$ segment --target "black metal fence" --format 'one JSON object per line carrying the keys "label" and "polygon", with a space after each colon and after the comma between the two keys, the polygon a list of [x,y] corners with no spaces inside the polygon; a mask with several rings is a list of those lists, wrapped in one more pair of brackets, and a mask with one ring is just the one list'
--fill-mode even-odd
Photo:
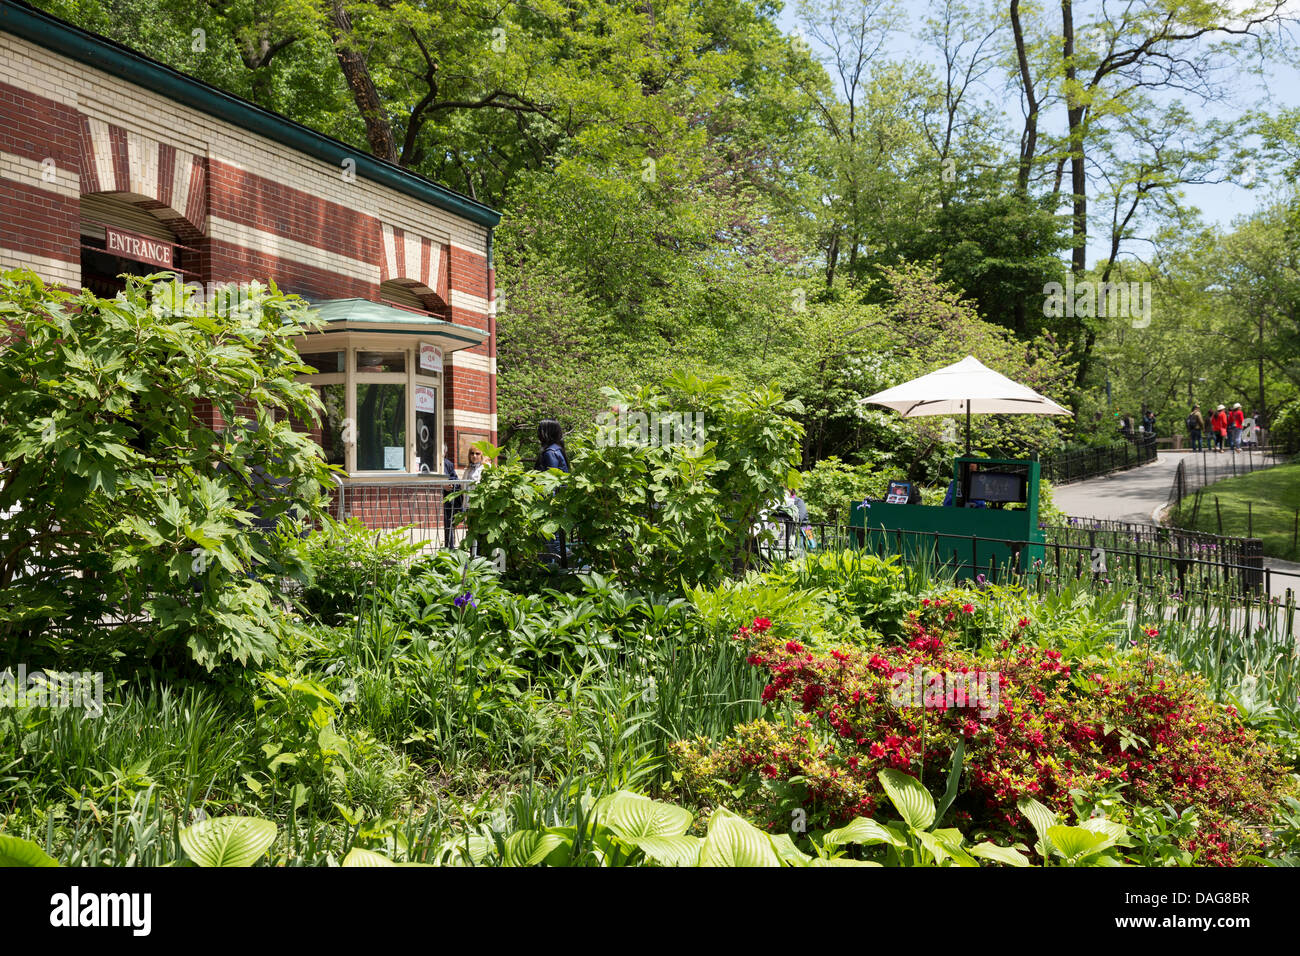
{"label": "black metal fence", "polygon": [[1155,436],[1142,435],[1132,440],[1120,442],[1104,447],[1077,450],[1042,460],[1040,464],[1041,477],[1055,484],[1063,484],[1099,476],[1139,466],[1155,460],[1157,453]]}
{"label": "black metal fence", "polygon": [[1261,539],[1224,536],[1172,527],[1141,524],[1106,519],[1068,518],[1066,524],[1043,527],[1049,545],[1084,545],[1109,552],[1138,551],[1150,558],[1176,560],[1182,557],[1193,556],[1226,568],[1248,568],[1241,585],[1250,591],[1259,587],[1263,556]]}
{"label": "black metal fence", "polygon": [[[1220,481],[1284,464],[1290,458],[1282,448],[1250,449],[1233,452],[1208,452],[1192,453],[1180,461],[1174,475],[1168,499],[1171,515],[1176,515],[1179,524],[1195,525],[1203,503],[1201,493],[1203,489]],[[1192,503],[1185,507],[1184,502],[1190,498]]]}
{"label": "black metal fence", "polygon": [[[1020,556],[1027,548],[1039,548],[1042,555],[1023,570],[1049,580],[1088,577],[1104,585],[1125,585],[1186,595],[1211,591],[1265,597],[1291,586],[1289,578],[1269,569],[1263,560],[1262,543],[1257,539],[1230,538],[1153,526],[1076,519],[1070,524],[1043,528],[1047,544],[927,531],[871,531],[823,523],[782,522],[770,526],[771,535],[758,546],[763,559],[788,560],[816,551],[867,547],[882,555],[897,554],[909,563],[923,560],[935,571],[949,571],[969,577],[982,574],[988,582],[998,583],[1019,574]],[[981,563],[977,556],[988,553],[987,544],[1006,548],[1013,556],[1013,561]]]}

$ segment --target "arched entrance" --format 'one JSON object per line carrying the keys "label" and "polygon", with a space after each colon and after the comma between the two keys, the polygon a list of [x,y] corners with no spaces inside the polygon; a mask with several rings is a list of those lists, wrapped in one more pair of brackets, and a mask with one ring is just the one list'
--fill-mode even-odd
{"label": "arched entrance", "polygon": [[165,271],[174,272],[185,281],[199,280],[198,252],[185,244],[160,217],[142,204],[157,206],[156,202],[127,193],[94,193],[81,196],[80,217],[82,287],[101,297],[113,298],[126,287],[122,274],[142,276]]}

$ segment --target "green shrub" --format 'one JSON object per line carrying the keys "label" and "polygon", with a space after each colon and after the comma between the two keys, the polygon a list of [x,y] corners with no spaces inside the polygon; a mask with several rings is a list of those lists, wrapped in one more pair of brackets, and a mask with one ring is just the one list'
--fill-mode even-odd
{"label": "green shrub", "polygon": [[510,573],[536,569],[547,542],[562,530],[574,544],[573,564],[587,570],[636,579],[656,589],[713,582],[752,559],[752,529],[759,514],[797,479],[796,464],[801,427],[792,417],[798,407],[771,390],[745,392],[725,376],[707,380],[681,374],[630,396],[609,391],[613,405],[635,407],[649,414],[691,415],[700,425],[697,443],[645,444],[604,428],[575,439],[570,449],[572,473],[538,474],[517,459],[488,470],[469,502],[469,527],[485,554],[502,547]]}
{"label": "green shrub", "polygon": [[338,624],[351,617],[362,603],[366,594],[379,589],[396,577],[405,577],[407,569],[421,548],[411,543],[403,531],[383,532],[367,528],[355,518],[340,523],[327,515],[322,519],[321,527],[300,540],[294,535],[285,535],[284,548],[294,550],[308,572],[297,591],[301,608],[328,626]]}
{"label": "green shrub", "polygon": [[859,502],[868,497],[883,499],[890,479],[886,473],[877,471],[870,465],[848,465],[833,455],[817,462],[813,468],[803,472],[801,492],[808,509],[810,522],[836,522],[847,524],[852,503]]}
{"label": "green shrub", "polygon": [[[884,558],[859,550],[841,550],[805,555],[771,572],[768,579],[830,596],[841,616],[885,637],[896,638],[904,634],[907,609],[914,603],[906,585],[905,571],[894,555]],[[759,615],[779,620],[775,615]]]}
{"label": "green shrub", "polygon": [[1270,444],[1291,450],[1300,450],[1300,398],[1286,403],[1279,408],[1274,416],[1272,424],[1269,430]]}
{"label": "green shrub", "polygon": [[[257,530],[283,524],[296,529],[323,514],[321,488],[329,473],[314,442],[289,422],[315,420],[320,405],[311,388],[294,377],[305,372],[291,338],[308,330],[312,315],[301,300],[256,287],[249,302],[228,313],[190,299],[160,277],[130,278],[125,292],[110,300],[51,289],[32,273],[18,270],[0,275],[0,413],[0,460],[6,464],[0,498],[0,646],[7,656],[76,651],[83,665],[90,646],[112,646],[115,656],[143,639],[151,649],[178,650],[209,670],[228,662],[258,662],[270,657],[291,628],[262,579],[303,572],[293,553],[277,546],[282,538]],[[231,425],[219,433],[201,422],[199,405],[207,402]]]}

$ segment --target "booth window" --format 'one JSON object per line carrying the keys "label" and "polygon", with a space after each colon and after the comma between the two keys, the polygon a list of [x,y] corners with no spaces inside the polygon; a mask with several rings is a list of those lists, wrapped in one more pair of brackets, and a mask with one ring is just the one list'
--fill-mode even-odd
{"label": "booth window", "polygon": [[439,374],[418,369],[418,348],[368,347],[351,343],[344,349],[303,352],[301,359],[316,372],[305,378],[316,390],[324,406],[320,442],[327,463],[343,467],[350,474],[361,476],[391,474],[441,474]]}

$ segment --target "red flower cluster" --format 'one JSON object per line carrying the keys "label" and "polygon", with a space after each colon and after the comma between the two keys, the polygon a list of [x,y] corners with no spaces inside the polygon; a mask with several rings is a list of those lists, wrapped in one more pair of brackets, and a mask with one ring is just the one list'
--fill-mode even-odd
{"label": "red flower cluster", "polygon": [[[948,647],[933,615],[949,613],[938,600],[909,615],[910,639],[906,646],[878,647],[867,653],[845,647],[819,657],[799,643],[751,635],[750,664],[769,671],[761,699],[770,706],[786,701],[805,716],[792,725],[762,721],[742,726],[720,746],[683,747],[684,767],[707,764],[712,778],[739,785],[753,772],[770,779],[802,778],[809,816],[831,826],[866,813],[882,799],[876,773],[885,766],[916,773],[924,765],[927,782],[943,779],[929,769],[949,766],[957,739],[966,741],[966,763],[959,809],[983,825],[1013,830],[1018,837],[1033,841],[1015,800],[1030,794],[1067,817],[1072,810],[1071,790],[1090,792],[1119,780],[1127,784],[1126,800],[1195,808],[1203,826],[1188,848],[1202,853],[1202,862],[1230,865],[1252,849],[1251,825],[1266,821],[1287,777],[1275,754],[1239,723],[1234,710],[1215,707],[1200,680],[1167,669],[1163,661],[1138,654],[1111,661],[1066,662],[1058,650],[1001,642],[998,659],[987,661]],[[973,673],[995,671],[1000,682],[996,712],[975,711],[962,694],[936,708],[899,704],[898,686],[921,672],[970,677]],[[760,787],[754,812],[788,816],[788,808],[761,804],[769,790]]]}

